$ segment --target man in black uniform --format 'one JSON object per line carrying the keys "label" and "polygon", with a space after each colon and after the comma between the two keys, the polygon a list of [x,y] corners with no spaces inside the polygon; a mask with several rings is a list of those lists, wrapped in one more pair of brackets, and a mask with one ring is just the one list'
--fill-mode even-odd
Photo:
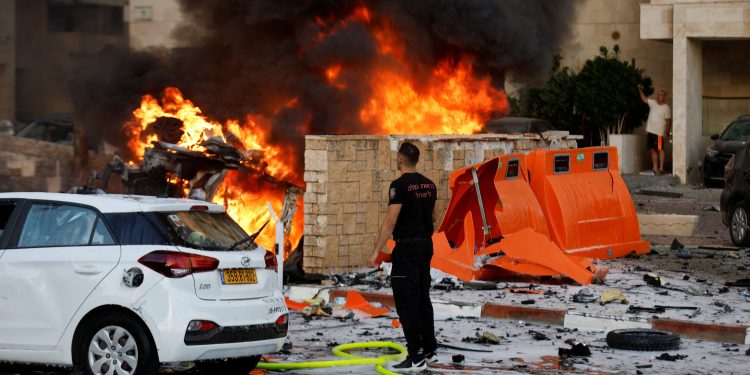
{"label": "man in black uniform", "polygon": [[426,362],[437,362],[436,350],[437,344],[434,333],[434,315],[429,293],[431,279],[430,274],[430,264],[433,253],[432,235],[434,231],[436,191],[436,185],[430,180],[415,171],[419,158],[419,149],[411,143],[405,142],[400,147],[397,156],[397,166],[402,175],[391,183],[389,190],[389,203],[386,216],[380,230],[370,262],[374,264],[379,253],[391,235],[396,243],[392,256],[392,265],[391,281],[397,312],[407,341],[408,357],[401,363],[392,367],[397,371],[414,371],[426,369]]}

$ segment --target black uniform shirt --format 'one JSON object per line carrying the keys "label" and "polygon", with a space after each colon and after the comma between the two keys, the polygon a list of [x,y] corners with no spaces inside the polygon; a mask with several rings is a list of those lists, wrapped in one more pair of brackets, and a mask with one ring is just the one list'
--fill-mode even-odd
{"label": "black uniform shirt", "polygon": [[437,193],[435,184],[430,180],[421,174],[416,173],[406,173],[391,183],[389,190],[389,204],[400,204],[402,205],[393,233],[394,240],[406,238],[431,237],[434,231],[432,215],[435,204]]}

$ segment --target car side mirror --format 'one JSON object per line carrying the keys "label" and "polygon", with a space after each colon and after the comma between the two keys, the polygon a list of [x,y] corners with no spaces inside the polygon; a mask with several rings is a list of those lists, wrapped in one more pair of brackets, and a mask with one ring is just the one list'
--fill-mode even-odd
{"label": "car side mirror", "polygon": [[710,139],[712,140],[716,140],[720,137],[719,136],[718,134],[714,134],[710,136]]}

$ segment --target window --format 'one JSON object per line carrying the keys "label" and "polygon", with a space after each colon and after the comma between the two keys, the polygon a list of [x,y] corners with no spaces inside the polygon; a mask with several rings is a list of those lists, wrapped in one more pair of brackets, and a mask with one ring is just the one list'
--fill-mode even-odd
{"label": "window", "polygon": [[593,159],[593,169],[596,170],[606,170],[610,167],[609,166],[608,152],[598,152],[600,153],[595,153]]}
{"label": "window", "polygon": [[82,207],[69,205],[48,203],[36,203],[31,206],[24,223],[17,247],[42,247],[87,245],[91,242],[92,233],[97,217],[97,213],[90,209]]}
{"label": "window", "polygon": [[122,35],[125,29],[124,24],[124,15],[122,6],[110,6],[91,4],[48,2],[48,30],[51,32],[73,32],[110,35]]}
{"label": "window", "polygon": [[111,245],[116,244],[111,234],[107,228],[101,217],[97,219],[97,223],[95,227],[94,232],[91,239],[91,245]]}
{"label": "window", "polygon": [[169,244],[169,235],[162,225],[158,216],[154,213],[109,213],[104,215],[113,230],[115,238],[120,245],[165,245]]}
{"label": "window", "polygon": [[519,172],[519,160],[515,159],[513,159],[508,161],[508,164],[506,172],[506,179],[510,179],[515,178],[518,176]]}
{"label": "window", "polygon": [[570,155],[554,155],[554,173],[566,173],[570,171]]}
{"label": "window", "polygon": [[16,205],[15,202],[0,202],[0,238],[2,238],[4,232],[9,223],[12,214]]}

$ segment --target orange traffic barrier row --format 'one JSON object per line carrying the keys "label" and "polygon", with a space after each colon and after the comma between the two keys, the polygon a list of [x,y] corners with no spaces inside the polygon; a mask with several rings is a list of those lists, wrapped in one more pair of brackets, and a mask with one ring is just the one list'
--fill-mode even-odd
{"label": "orange traffic barrier row", "polygon": [[495,280],[516,274],[536,276],[565,276],[585,285],[604,277],[607,271],[598,269],[588,258],[600,259],[647,253],[650,248],[648,242],[641,240],[637,218],[631,196],[618,172],[616,147],[594,147],[593,148],[558,150],[541,150],[528,154],[515,154],[499,156],[480,164],[455,171],[452,175],[450,185],[452,196],[440,227],[433,236],[434,252],[432,267],[454,275],[464,280]]}

